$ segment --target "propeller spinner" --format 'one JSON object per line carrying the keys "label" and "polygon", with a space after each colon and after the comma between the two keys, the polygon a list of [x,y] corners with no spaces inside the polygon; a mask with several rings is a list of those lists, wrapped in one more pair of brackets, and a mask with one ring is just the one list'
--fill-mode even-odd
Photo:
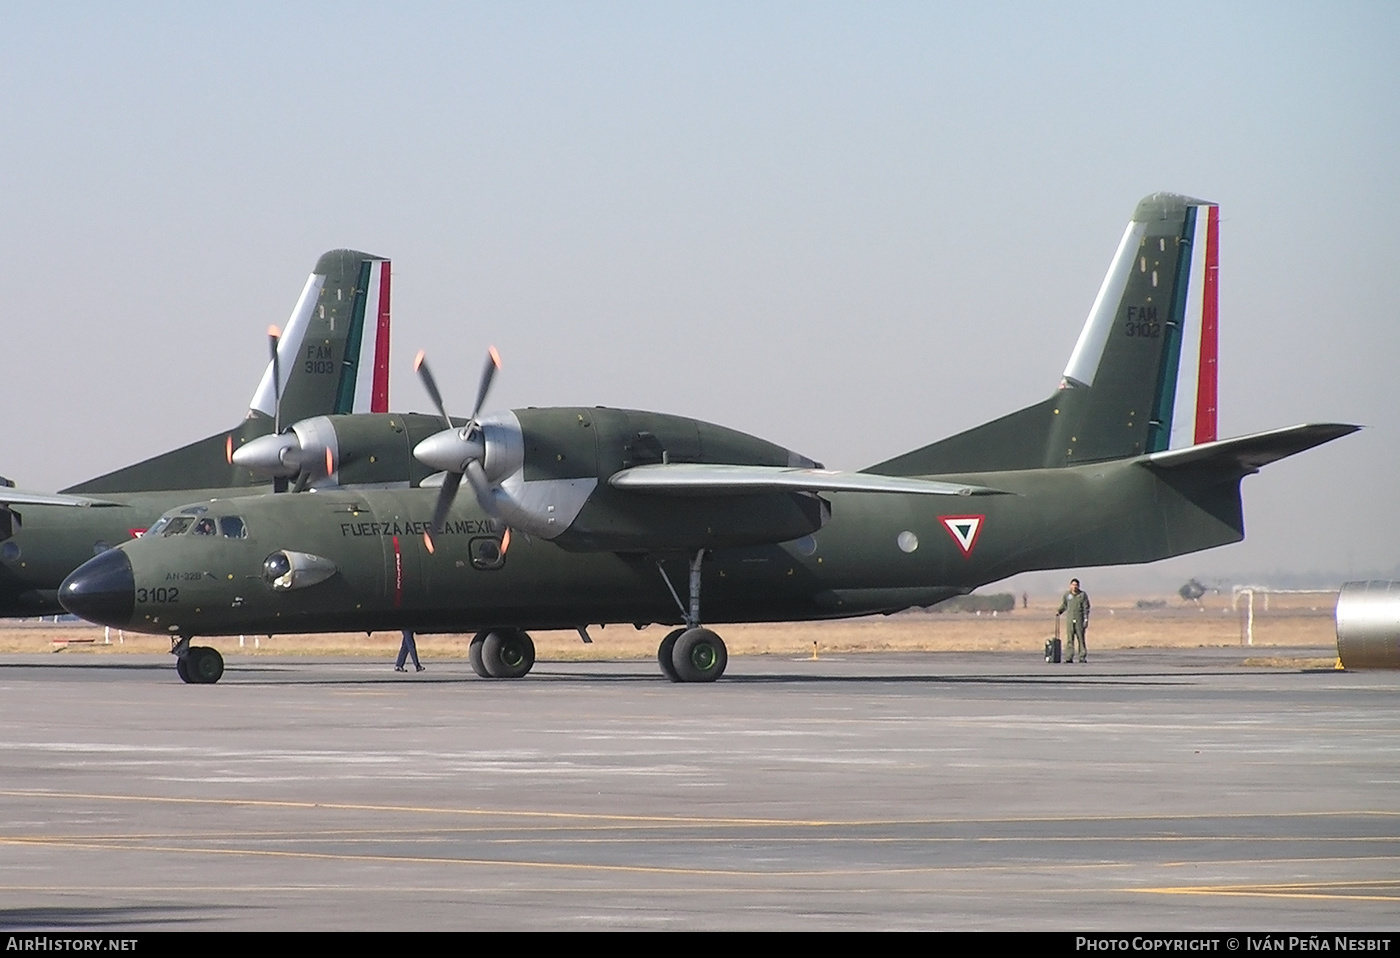
{"label": "propeller spinner", "polygon": [[301,491],[314,481],[335,475],[338,456],[338,440],[334,426],[329,418],[323,416],[300,421],[292,425],[286,432],[261,436],[232,451],[230,461],[258,475],[272,478],[285,486],[287,480],[295,478],[295,490]]}

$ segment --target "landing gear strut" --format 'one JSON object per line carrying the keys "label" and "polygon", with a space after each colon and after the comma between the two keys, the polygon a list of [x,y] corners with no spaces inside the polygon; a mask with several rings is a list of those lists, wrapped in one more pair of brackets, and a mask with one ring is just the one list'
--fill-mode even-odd
{"label": "landing gear strut", "polygon": [[703,549],[697,552],[689,564],[689,607],[682,603],[659,561],[658,569],[682,612],[686,626],[668,634],[658,646],[658,661],[664,674],[674,682],[709,682],[718,679],[725,671],[727,664],[727,650],[723,640],[714,632],[700,626],[700,601],[701,567],[705,553]]}
{"label": "landing gear strut", "polygon": [[219,681],[224,671],[224,662],[220,653],[212,647],[189,646],[190,637],[182,636],[174,643],[171,652],[177,656],[176,671],[181,680],[189,684],[213,684]]}
{"label": "landing gear strut", "polygon": [[532,639],[524,630],[504,628],[477,633],[469,647],[469,660],[474,671],[482,678],[520,678],[529,673],[535,661],[535,650]]}

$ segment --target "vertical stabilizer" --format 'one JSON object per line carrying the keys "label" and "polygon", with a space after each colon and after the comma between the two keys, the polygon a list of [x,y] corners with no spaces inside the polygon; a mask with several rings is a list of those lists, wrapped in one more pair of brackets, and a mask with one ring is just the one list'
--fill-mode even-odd
{"label": "vertical stabilizer", "polygon": [[[285,424],[320,415],[388,411],[390,263],[387,259],[352,250],[335,250],[321,256],[285,326],[277,353],[283,382],[281,420]],[[273,366],[270,361],[250,404],[249,416],[274,416]]]}
{"label": "vertical stabilizer", "polygon": [[1157,193],[1142,199],[1122,237],[1054,394],[1044,401],[870,468],[870,472],[894,475],[928,475],[1057,467],[1137,456],[1217,439],[1218,207],[1212,203],[1177,194]]}
{"label": "vertical stabilizer", "polygon": [[1216,327],[1218,206],[1187,197],[1160,193],[1145,198],[1138,205],[1063,374],[1043,466],[1054,466],[1127,457],[1216,439]]}
{"label": "vertical stabilizer", "polygon": [[[335,250],[321,256],[306,283],[278,342],[278,360],[282,381],[282,424],[346,412],[388,412],[390,304],[390,261],[384,258],[351,250]],[[269,361],[244,419],[234,428],[69,488],[68,492],[109,493],[185,489],[220,489],[264,485],[266,480],[232,463],[232,451],[274,429],[273,364]]]}

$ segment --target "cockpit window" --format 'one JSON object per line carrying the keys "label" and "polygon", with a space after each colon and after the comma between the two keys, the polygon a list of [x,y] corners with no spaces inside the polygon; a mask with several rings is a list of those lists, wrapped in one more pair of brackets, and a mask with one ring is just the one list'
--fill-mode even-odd
{"label": "cockpit window", "polygon": [[156,536],[161,534],[171,520],[167,517],[162,517],[144,533],[145,535]]}
{"label": "cockpit window", "polygon": [[161,532],[163,537],[177,536],[188,530],[195,520],[190,516],[180,515],[170,519],[167,524]]}
{"label": "cockpit window", "polygon": [[192,534],[203,536],[211,536],[216,534],[217,530],[216,524],[213,518],[207,517],[203,517],[196,522]]}
{"label": "cockpit window", "polygon": [[224,516],[219,519],[219,526],[224,537],[235,539],[247,538],[247,530],[241,517],[233,516]]}

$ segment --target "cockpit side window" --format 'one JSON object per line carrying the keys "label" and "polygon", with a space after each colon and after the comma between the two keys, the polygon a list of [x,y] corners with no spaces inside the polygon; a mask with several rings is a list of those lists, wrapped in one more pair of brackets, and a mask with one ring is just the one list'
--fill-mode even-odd
{"label": "cockpit side window", "polygon": [[148,529],[145,535],[156,536],[161,534],[171,520],[166,517],[162,517],[152,526]]}
{"label": "cockpit side window", "polygon": [[162,537],[178,536],[188,530],[195,520],[190,516],[181,515],[173,517],[161,532]]}
{"label": "cockpit side window", "polygon": [[247,538],[247,531],[243,519],[237,516],[225,516],[219,518],[219,524],[223,537],[237,539]]}

